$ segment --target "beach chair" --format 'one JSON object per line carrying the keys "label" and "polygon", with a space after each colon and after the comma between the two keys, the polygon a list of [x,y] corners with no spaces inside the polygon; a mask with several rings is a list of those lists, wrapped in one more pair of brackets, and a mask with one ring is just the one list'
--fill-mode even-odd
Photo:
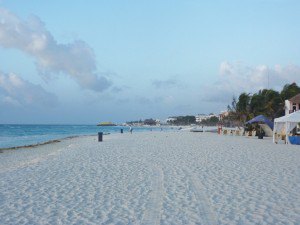
{"label": "beach chair", "polygon": [[223,135],[227,135],[227,130],[225,128],[223,131]]}
{"label": "beach chair", "polygon": [[256,135],[256,130],[252,131],[252,136],[255,137]]}

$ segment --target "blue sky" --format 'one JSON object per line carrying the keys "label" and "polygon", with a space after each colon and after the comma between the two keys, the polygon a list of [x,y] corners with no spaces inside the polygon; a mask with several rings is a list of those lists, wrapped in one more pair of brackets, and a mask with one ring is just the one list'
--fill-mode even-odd
{"label": "blue sky", "polygon": [[269,87],[278,90],[286,83],[300,82],[300,13],[300,2],[288,0],[210,1],[91,1],[56,1],[46,2],[29,0],[25,2],[10,0],[1,0],[0,9],[0,123],[95,123],[108,120],[116,122],[149,118],[167,118],[167,116],[217,112],[225,109],[233,96],[245,91],[252,93],[268,86],[269,76]]}

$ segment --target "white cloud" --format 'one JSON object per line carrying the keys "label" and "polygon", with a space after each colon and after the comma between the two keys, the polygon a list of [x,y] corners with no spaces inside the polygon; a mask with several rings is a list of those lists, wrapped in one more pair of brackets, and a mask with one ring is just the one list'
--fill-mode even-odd
{"label": "white cloud", "polygon": [[91,89],[97,91],[101,91],[107,88],[111,85],[110,81],[104,76],[99,76],[96,71],[96,66],[95,57],[92,49],[83,41],[74,41],[73,43],[65,44],[59,44],[45,27],[43,23],[38,17],[32,16],[26,20],[21,19],[6,9],[0,8],[0,46],[7,48],[14,48],[25,52],[35,58],[37,67],[41,75],[47,79],[48,76],[53,73],[63,73],[67,74],[77,81],[80,86],[87,89]]}
{"label": "white cloud", "polygon": [[0,72],[0,105],[21,106],[53,106],[57,104],[57,100],[56,96],[52,94],[45,91],[40,85],[36,85],[24,80],[15,74],[11,73],[12,74],[4,74]]}
{"label": "white cloud", "polygon": [[231,100],[232,96],[236,96],[243,92],[252,93],[264,88],[270,88],[281,91],[281,90],[285,84],[300,81],[300,67],[296,65],[289,65],[287,66],[275,65],[273,69],[265,65],[260,65],[252,67],[244,64],[240,62],[228,63],[230,62],[222,62],[220,65],[219,76],[218,81],[214,84],[210,86],[205,86],[204,89],[206,93],[204,98],[208,101],[219,101],[217,102],[227,101],[227,102]]}

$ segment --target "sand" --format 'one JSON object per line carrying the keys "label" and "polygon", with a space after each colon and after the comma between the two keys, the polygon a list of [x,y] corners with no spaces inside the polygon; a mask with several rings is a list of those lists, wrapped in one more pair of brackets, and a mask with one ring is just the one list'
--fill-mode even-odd
{"label": "sand", "polygon": [[104,136],[104,142],[98,143],[96,136],[80,137],[34,148],[5,151],[0,154],[0,224],[131,224],[267,224],[300,224],[300,146],[274,145],[270,139],[263,139],[229,136],[221,136],[209,133],[175,132],[145,132],[147,133],[117,134]]}

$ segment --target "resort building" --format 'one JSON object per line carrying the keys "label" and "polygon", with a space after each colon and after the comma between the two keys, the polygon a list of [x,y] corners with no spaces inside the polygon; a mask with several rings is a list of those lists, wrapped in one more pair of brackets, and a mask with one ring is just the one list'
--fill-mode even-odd
{"label": "resort building", "polygon": [[177,120],[177,118],[173,117],[168,117],[170,118],[166,119],[166,123],[171,123]]}
{"label": "resort building", "polygon": [[215,117],[219,117],[212,113],[208,115],[204,114],[199,114],[195,116],[196,120],[196,123],[200,123],[204,120],[211,119],[209,118]]}
{"label": "resort building", "polygon": [[300,94],[298,94],[288,100],[285,100],[285,115],[287,115],[293,112],[300,110]]}
{"label": "resort building", "polygon": [[161,125],[160,119],[156,119],[155,121],[157,126],[158,124],[158,126]]}
{"label": "resort building", "polygon": [[201,121],[207,119],[207,115],[203,114],[199,114],[195,116],[196,120],[196,124],[197,123],[203,122]]}
{"label": "resort building", "polygon": [[221,111],[221,113],[219,115],[219,120],[221,121],[230,114],[229,113],[228,111],[227,111]]}

